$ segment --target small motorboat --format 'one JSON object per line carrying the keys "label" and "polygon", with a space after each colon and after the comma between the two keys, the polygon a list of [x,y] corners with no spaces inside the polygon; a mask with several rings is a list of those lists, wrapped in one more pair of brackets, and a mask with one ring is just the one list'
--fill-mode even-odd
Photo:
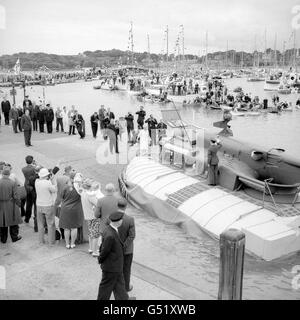
{"label": "small motorboat", "polygon": [[243,89],[240,87],[236,87],[233,91],[233,92],[238,93],[243,92]]}

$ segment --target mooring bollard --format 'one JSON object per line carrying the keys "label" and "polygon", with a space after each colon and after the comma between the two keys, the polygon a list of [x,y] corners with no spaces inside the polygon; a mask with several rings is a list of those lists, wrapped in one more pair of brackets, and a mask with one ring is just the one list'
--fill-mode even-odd
{"label": "mooring bollard", "polygon": [[218,300],[241,300],[242,298],[243,269],[244,264],[245,242],[245,234],[237,229],[228,229],[220,235],[220,258],[219,285]]}

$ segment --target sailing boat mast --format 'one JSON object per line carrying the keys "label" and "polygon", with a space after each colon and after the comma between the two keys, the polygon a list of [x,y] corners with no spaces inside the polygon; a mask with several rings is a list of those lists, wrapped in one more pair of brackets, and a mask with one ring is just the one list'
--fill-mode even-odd
{"label": "sailing boat mast", "polygon": [[133,67],[134,58],[134,54],[133,49],[134,48],[133,41],[133,23],[131,22],[130,37],[130,39],[131,43],[130,41],[131,47],[131,63]]}
{"label": "sailing boat mast", "polygon": [[225,67],[227,71],[228,68],[228,41],[227,39],[226,50],[226,66]]}
{"label": "sailing boat mast", "polygon": [[206,63],[206,68],[208,71],[208,33],[206,30],[206,55],[205,59]]}
{"label": "sailing boat mast", "polygon": [[147,38],[148,48],[148,65],[150,68],[150,41],[149,34],[147,34]]}
{"label": "sailing boat mast", "polygon": [[293,45],[294,51],[293,49],[294,53],[293,60],[293,65],[296,72],[296,28],[294,31],[294,38]]}
{"label": "sailing boat mast", "polygon": [[169,29],[168,31],[168,26],[167,24],[166,31],[166,60],[168,64],[168,59],[169,45],[169,40],[168,33]]}
{"label": "sailing boat mast", "polygon": [[276,70],[277,66],[277,48],[276,50],[277,42],[277,33],[275,33],[274,48],[274,67]]}
{"label": "sailing boat mast", "polygon": [[282,61],[282,66],[284,69],[285,63],[285,47],[286,41],[283,41],[283,46]]}

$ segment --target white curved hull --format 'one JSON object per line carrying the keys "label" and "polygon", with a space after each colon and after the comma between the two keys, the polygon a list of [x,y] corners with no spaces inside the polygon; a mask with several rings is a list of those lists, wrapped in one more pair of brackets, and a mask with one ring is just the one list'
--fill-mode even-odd
{"label": "white curved hull", "polygon": [[[136,157],[128,164],[125,174],[126,181],[131,184],[140,188],[144,192],[143,201],[145,202],[148,194],[155,208],[159,209],[159,203],[161,203],[161,208],[168,209],[165,213],[165,220],[175,222],[178,216],[182,222],[183,216],[185,219],[185,223],[193,222],[206,232],[213,237],[218,239],[221,233],[230,228],[234,228],[240,230],[246,234],[246,252],[268,261],[273,260],[294,253],[300,249],[300,234],[298,230],[300,226],[300,220],[299,216],[291,217],[279,217],[273,212],[263,208],[228,191],[228,192],[218,188],[206,188],[204,191],[200,190],[190,196],[178,198],[177,206],[172,205],[176,194],[184,195],[183,190],[199,184],[199,180],[186,175],[146,157]],[[131,197],[129,192],[129,199],[134,202],[134,191]],[[134,186],[132,190],[137,190]]]}

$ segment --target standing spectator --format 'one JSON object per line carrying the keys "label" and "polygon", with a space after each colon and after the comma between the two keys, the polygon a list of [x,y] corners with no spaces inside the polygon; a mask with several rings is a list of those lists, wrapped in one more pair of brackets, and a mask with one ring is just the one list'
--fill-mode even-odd
{"label": "standing spectator", "polygon": [[109,125],[107,127],[107,136],[109,137],[109,141],[110,153],[113,154],[114,150],[117,154],[119,153],[118,148],[118,137],[119,131],[117,127],[115,126],[114,121],[112,118],[111,121]]}
{"label": "standing spectator", "polygon": [[124,199],[119,199],[118,204],[118,210],[124,213],[122,223],[118,230],[120,238],[123,244],[124,252],[124,258],[123,271],[125,283],[125,288],[127,292],[132,291],[133,287],[130,283],[131,267],[133,259],[133,242],[136,236],[135,229],[135,225],[134,218],[130,216],[125,213],[127,205],[127,201],[123,198]]}
{"label": "standing spectator", "polygon": [[44,133],[45,117],[45,107],[41,105],[39,107],[38,113],[39,129],[40,133]]}
{"label": "standing spectator", "polygon": [[32,104],[30,100],[24,100],[23,107],[23,112],[25,113],[26,110],[29,110],[29,114],[31,118],[32,114]]}
{"label": "standing spectator", "polygon": [[75,107],[76,106],[72,105],[71,110],[68,111],[68,118],[69,122],[68,120],[69,126],[69,135],[73,134],[73,135],[77,134],[75,132],[75,125],[73,119],[75,115]]}
{"label": "standing spectator", "polygon": [[110,108],[107,108],[107,113],[110,120],[115,119],[115,117],[114,113],[110,111]]}
{"label": "standing spectator", "polygon": [[26,95],[24,100],[23,101],[23,111],[25,114],[25,108],[28,108],[32,106],[32,104],[31,100],[30,100],[28,95]]}
{"label": "standing spectator", "polygon": [[62,199],[60,215],[59,222],[59,227],[64,229],[64,234],[66,246],[66,249],[75,248],[75,241],[77,237],[77,228],[82,227],[83,221],[84,215],[83,217],[83,212],[81,200],[80,196],[74,186],[74,175],[71,175],[69,180],[67,184],[62,192]]}
{"label": "standing spectator", "polygon": [[5,125],[9,125],[9,115],[11,108],[10,102],[5,98],[3,98],[3,101],[1,103],[1,108],[4,115]]}
{"label": "standing spectator", "polygon": [[104,105],[101,105],[101,107],[98,112],[99,119],[100,123],[100,129],[102,133],[102,134],[104,138],[104,133],[105,125],[104,121],[106,112],[106,108],[105,110]]}
{"label": "standing spectator", "polygon": [[149,146],[151,143],[151,139],[149,136],[147,128],[147,125],[144,125],[144,129],[139,132],[137,139],[139,142],[139,152],[140,156],[147,156],[149,153]]}
{"label": "standing spectator", "polygon": [[47,129],[47,133],[50,134],[51,134],[53,130],[53,127],[54,113],[52,108],[49,103],[48,105],[47,103],[45,113],[45,118]]}
{"label": "standing spectator", "polygon": [[55,113],[56,121],[56,132],[59,132],[59,125],[61,129],[61,132],[64,132],[63,121],[63,115],[62,111],[60,107],[58,107]]}
{"label": "standing spectator", "polygon": [[74,118],[73,116],[73,121],[75,125],[80,136],[80,139],[83,139],[85,136],[85,122],[81,114],[80,115],[76,109],[75,114]]}
{"label": "standing spectator", "polygon": [[128,115],[126,116],[125,117],[127,129],[128,137],[128,142],[131,142],[132,144],[132,133],[134,129],[134,117],[131,112],[128,112]]}
{"label": "standing spectator", "polygon": [[33,131],[37,131],[38,130],[37,126],[38,118],[39,106],[34,103],[33,104],[31,116],[33,128]]}
{"label": "standing spectator", "polygon": [[27,155],[25,159],[27,166],[25,166],[22,170],[25,180],[24,185],[27,194],[26,199],[25,219],[25,223],[29,223],[32,213],[32,208],[36,202],[36,193],[33,181],[36,176],[36,172],[35,163],[33,158],[31,155]]}
{"label": "standing spectator", "polygon": [[[59,219],[60,215],[61,205],[62,195],[64,190],[67,185],[69,180],[70,180],[71,174],[73,177],[76,173],[72,166],[66,166],[64,170],[64,174],[59,176],[56,178],[57,186],[57,196],[55,202],[55,209],[56,215]],[[64,231],[61,227],[60,231],[62,238],[63,240],[64,238]]]}
{"label": "standing spectator", "polygon": [[94,139],[95,138],[97,138],[98,125],[99,117],[97,112],[93,112],[95,113],[91,116],[90,120],[91,122],[91,126]]}
{"label": "standing spectator", "polygon": [[119,120],[115,120],[115,125],[117,132],[117,139],[119,136],[120,141],[122,141],[122,134],[124,131],[124,129],[120,121]]}
{"label": "standing spectator", "polygon": [[24,132],[24,136],[25,144],[27,147],[32,146],[31,144],[31,140],[32,128],[31,119],[29,115],[29,111],[30,110],[26,109],[24,114],[23,115],[21,119],[21,126]]}
{"label": "standing spectator", "polygon": [[21,236],[19,236],[19,227],[18,225],[22,223],[22,221],[19,208],[20,204],[20,200],[17,191],[17,187],[16,183],[9,178],[11,169],[4,167],[0,181],[0,237],[2,243],[6,243],[8,235],[8,227],[12,241],[13,243],[21,239]]}
{"label": "standing spectator", "polygon": [[39,239],[40,244],[45,244],[44,238],[45,230],[44,226],[47,225],[48,233],[48,240],[50,245],[53,245],[55,241],[55,218],[54,201],[54,197],[53,197],[57,190],[54,180],[55,178],[54,174],[51,178],[50,172],[46,168],[42,168],[39,172],[39,179],[36,179],[35,184],[36,194],[37,216]]}
{"label": "standing spectator", "polygon": [[125,284],[123,272],[123,265],[124,261],[123,246],[118,233],[118,228],[121,226],[124,213],[122,212],[115,212],[109,215],[110,223],[105,229],[103,233],[103,241],[101,245],[100,254],[98,258],[99,265],[101,263],[102,274],[102,278],[99,287],[97,300],[109,300],[112,292],[114,293],[115,300],[128,300],[129,298],[125,288]]}
{"label": "standing spectator", "polygon": [[146,114],[146,112],[144,110],[143,106],[141,106],[140,109],[141,110],[135,113],[138,114],[137,125],[138,123],[138,129],[143,129],[144,122]]}
{"label": "standing spectator", "polygon": [[100,232],[102,236],[102,234],[108,222],[109,215],[114,212],[117,211],[118,207],[118,198],[114,195],[115,189],[114,184],[110,183],[105,186],[105,191],[106,195],[102,198],[98,200],[97,205],[95,209],[95,218],[100,218]]}
{"label": "standing spectator", "polygon": [[97,190],[93,188],[92,180],[87,179],[83,182],[80,194],[81,194],[81,198],[84,216],[84,218],[87,222],[88,229],[89,247],[89,252],[95,257],[99,256],[98,247],[98,242],[100,235],[100,218],[95,218],[94,214],[94,210],[97,204],[98,199],[97,196]]}
{"label": "standing spectator", "polygon": [[210,142],[210,146],[208,149],[208,161],[208,184],[213,186],[217,185],[218,175],[218,167],[219,159],[217,155],[218,150],[222,147],[222,145],[219,140],[220,139],[212,139]]}
{"label": "standing spectator", "polygon": [[18,128],[17,130],[18,124],[19,115],[18,110],[14,104],[13,106],[9,113],[9,117],[12,121],[12,125],[14,133],[18,133]]}
{"label": "standing spectator", "polygon": [[62,115],[63,119],[63,123],[64,133],[68,133],[67,132],[69,126],[68,125],[68,113],[65,105],[63,108]]}
{"label": "standing spectator", "polygon": [[23,114],[23,110],[21,106],[18,106],[18,116],[19,114],[18,123],[18,127],[20,132],[22,132],[22,130],[21,119],[24,113]]}
{"label": "standing spectator", "polygon": [[156,131],[157,121],[153,116],[151,113],[150,117],[144,122],[148,123],[148,130],[149,136],[151,139],[151,144],[154,143],[152,144],[156,145]]}

